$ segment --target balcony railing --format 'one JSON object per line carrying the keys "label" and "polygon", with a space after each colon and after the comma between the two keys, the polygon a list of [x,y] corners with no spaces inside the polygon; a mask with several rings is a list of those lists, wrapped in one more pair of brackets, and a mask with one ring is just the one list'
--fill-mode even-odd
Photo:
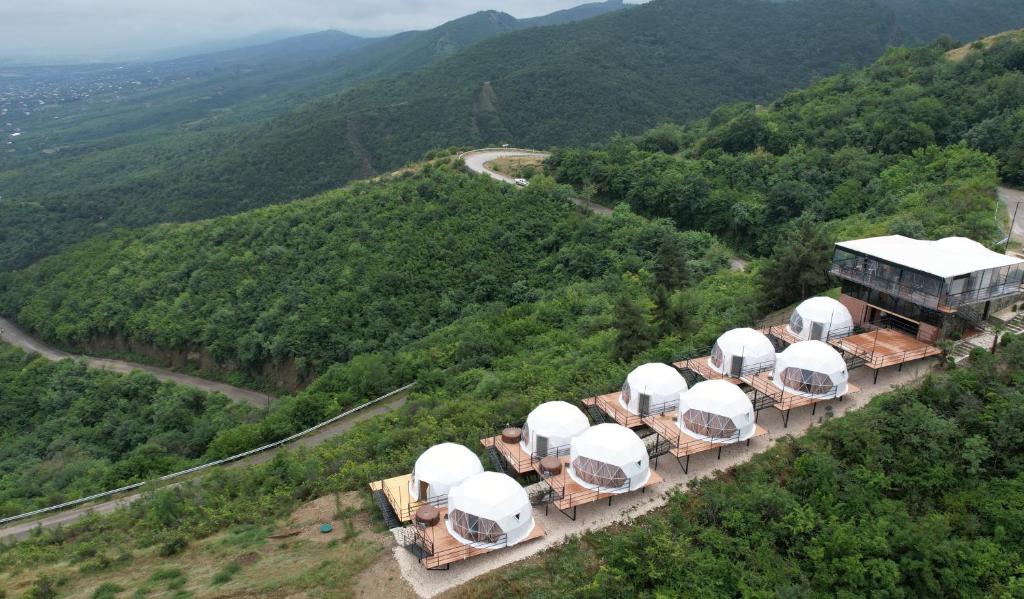
{"label": "balcony railing", "polygon": [[872,270],[841,263],[833,263],[830,269],[830,273],[840,278],[856,282],[876,290],[896,296],[915,304],[935,309],[956,309],[968,305],[1019,294],[1022,292],[1021,282],[1005,282],[959,293],[938,293],[919,287],[907,285],[888,277],[881,276]]}

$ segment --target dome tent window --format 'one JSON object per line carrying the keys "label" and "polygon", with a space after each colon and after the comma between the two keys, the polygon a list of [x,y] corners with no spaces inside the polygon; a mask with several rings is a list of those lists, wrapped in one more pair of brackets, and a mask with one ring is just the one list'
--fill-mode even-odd
{"label": "dome tent window", "polygon": [[576,458],[572,464],[574,471],[578,478],[595,486],[607,488],[619,488],[625,485],[628,479],[621,468],[583,456]]}
{"label": "dome tent window", "polygon": [[448,496],[449,515],[446,521],[448,532],[462,544],[482,543],[506,545],[514,545],[528,538],[535,527],[532,508],[527,491],[508,475],[494,472],[482,472],[453,487]]}
{"label": "dome tent window", "polygon": [[710,363],[716,370],[721,371],[722,367],[723,359],[723,353],[720,345],[716,343],[712,350],[710,358]]}
{"label": "dome tent window", "polygon": [[838,397],[846,394],[849,387],[847,366],[842,356],[832,347],[822,341],[802,341],[792,345],[777,356],[773,382],[775,386],[787,391],[801,395],[826,399]]}
{"label": "dome tent window", "polygon": [[497,522],[458,510],[454,510],[449,516],[453,528],[459,535],[468,540],[476,542],[495,543],[499,542],[505,533]]}
{"label": "dome tent window", "polygon": [[781,380],[785,386],[800,392],[816,395],[824,395],[831,394],[835,389],[835,385],[830,376],[826,374],[803,369],[790,367],[783,370],[780,374]]}
{"label": "dome tent window", "polygon": [[750,439],[756,432],[753,405],[744,391],[736,384],[723,380],[707,380],[697,384],[681,397],[678,422],[679,429],[690,435],[706,441],[731,443]]}
{"label": "dome tent window", "polygon": [[794,334],[799,335],[803,332],[804,324],[803,319],[798,312],[794,311],[790,319],[790,326],[791,330]]}
{"label": "dome tent window", "polygon": [[643,487],[650,480],[649,457],[643,440],[633,431],[621,425],[610,423],[595,425],[572,440],[568,475],[579,485],[589,489],[618,494]]}
{"label": "dome tent window", "polygon": [[704,436],[723,439],[732,437],[737,434],[737,429],[731,418],[717,414],[706,412],[699,410],[691,409],[684,412],[683,419],[686,429]]}

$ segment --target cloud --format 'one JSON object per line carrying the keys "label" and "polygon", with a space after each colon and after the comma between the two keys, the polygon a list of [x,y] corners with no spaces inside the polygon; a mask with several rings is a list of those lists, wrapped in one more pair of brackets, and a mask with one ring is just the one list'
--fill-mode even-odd
{"label": "cloud", "polygon": [[101,54],[122,51],[146,51],[174,45],[212,39],[227,39],[273,29],[321,30],[331,28],[357,33],[394,31],[430,28],[452,19],[481,10],[501,10],[518,17],[536,16],[577,5],[589,0],[41,0],[0,0],[0,54],[28,54],[59,53]]}

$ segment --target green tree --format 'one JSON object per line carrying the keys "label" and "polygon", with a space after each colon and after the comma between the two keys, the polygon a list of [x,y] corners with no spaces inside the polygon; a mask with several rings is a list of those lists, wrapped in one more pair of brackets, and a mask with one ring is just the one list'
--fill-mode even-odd
{"label": "green tree", "polygon": [[832,255],[832,245],[823,227],[809,218],[800,218],[781,232],[779,241],[772,256],[761,270],[761,282],[768,307],[777,308],[786,306],[828,288],[829,282],[827,271]]}
{"label": "green tree", "polygon": [[638,353],[653,346],[656,341],[653,329],[642,307],[630,297],[628,293],[622,292],[616,299],[613,315],[613,325],[616,331],[616,335],[614,343],[614,355],[616,359],[624,361],[629,360]]}

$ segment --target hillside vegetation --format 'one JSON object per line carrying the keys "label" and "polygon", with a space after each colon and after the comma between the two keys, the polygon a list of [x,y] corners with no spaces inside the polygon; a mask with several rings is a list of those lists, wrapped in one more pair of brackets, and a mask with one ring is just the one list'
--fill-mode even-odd
{"label": "hillside vegetation", "polygon": [[220,430],[238,425],[254,417],[250,407],[232,404],[227,398],[157,381],[144,373],[125,375],[87,369],[85,365],[68,360],[56,364],[0,343],[0,484],[0,518],[160,476],[195,464]]}
{"label": "hillside vegetation", "polygon": [[1006,597],[1021,593],[1020,569],[1024,561],[1018,541],[1023,538],[1024,458],[1020,443],[1024,422],[1024,395],[1020,386],[1024,369],[1024,341],[1014,336],[998,358],[976,351],[969,368],[931,377],[918,387],[901,389],[874,399],[868,407],[819,426],[800,439],[783,439],[778,446],[723,475],[695,482],[687,492],[673,492],[666,508],[609,531],[589,533],[522,565],[499,569],[449,595],[454,597],[507,596],[639,597],[698,596],[704,597],[773,596]]}
{"label": "hillside vegetation", "polygon": [[[753,0],[659,0],[567,25],[515,31],[486,40],[479,32],[515,29],[502,15],[485,13],[466,18],[474,24],[464,42],[459,21],[429,35],[402,37],[363,48],[332,67],[317,66],[337,79],[316,79],[324,85],[297,85],[303,95],[278,95],[277,109],[244,108],[186,127],[101,141],[85,136],[63,141],[60,133],[45,143],[71,146],[54,155],[30,153],[0,167],[4,201],[0,206],[0,268],[18,267],[73,242],[114,227],[203,218],[312,195],[355,178],[386,172],[439,147],[508,143],[537,147],[595,142],[617,132],[634,134],[665,120],[683,121],[703,116],[722,102],[745,100],[763,102],[846,65],[866,65],[903,36],[898,17],[871,0],[798,0],[782,3]],[[992,4],[1005,21],[997,29],[1024,22],[1018,9]],[[956,18],[955,25],[981,34],[995,31],[967,18]],[[936,9],[932,18],[942,20],[945,13]],[[284,105],[287,112],[269,116]],[[319,94],[342,91],[326,99]]]}
{"label": "hillside vegetation", "polygon": [[[712,344],[728,328],[753,323],[781,290],[808,296],[829,283],[821,277],[829,236],[811,206],[779,194],[780,228],[790,234],[747,272],[727,271],[727,253],[715,236],[696,220],[680,233],[668,220],[643,218],[620,204],[608,218],[577,213],[566,199],[569,190],[541,177],[523,191],[438,163],[415,174],[357,185],[315,199],[187,225],[165,225],[95,239],[0,280],[0,297],[6,311],[66,343],[86,342],[92,335],[147,335],[153,343],[216,344],[240,368],[246,355],[304,361],[319,375],[306,389],[279,400],[263,419],[220,429],[206,450],[207,457],[223,456],[278,439],[372,395],[415,380],[420,383],[400,410],[358,424],[351,431],[308,452],[282,452],[269,463],[249,469],[222,469],[189,484],[156,493],[112,515],[0,549],[0,581],[75,575],[75,585],[105,581],[121,566],[238,527],[269,527],[304,501],[339,490],[363,489],[366,481],[407,472],[421,451],[442,440],[478,447],[479,438],[523,417],[539,402],[574,399],[618,388],[630,368]],[[766,595],[787,588],[810,595],[832,582],[855,595],[872,584],[920,595],[920,588],[945,593],[972,585],[995,594],[1013,584],[1012,515],[972,520],[962,506],[1000,497],[984,509],[1012,504],[1021,346],[1009,346],[1006,362],[984,363],[918,394],[897,394],[846,437],[844,421],[832,424],[858,450],[834,454],[834,477],[819,449],[780,449],[755,464],[749,476],[763,484],[752,496],[738,489],[721,493],[733,502],[690,525],[683,497],[649,526],[579,542],[542,567],[555,571],[594,550],[581,544],[599,538],[608,552],[600,555],[609,568],[573,574],[574,590],[542,586],[521,570],[511,570],[507,592],[610,594],[614,581],[626,595],[677,595],[687,572],[664,560],[687,559],[702,577]],[[989,188],[999,164],[996,158],[963,146],[935,147],[876,159],[892,170],[885,178],[906,185],[921,185],[919,201],[935,206],[919,212],[909,211],[930,234],[970,229],[992,217],[996,206]],[[876,66],[911,75],[944,59],[942,48],[891,53]],[[883,194],[855,193],[865,231],[894,226]],[[986,85],[986,70],[1009,50],[998,46],[979,53],[963,75]],[[968,563],[958,581],[920,582],[943,555],[948,563]],[[635,559],[640,538],[654,539],[665,554],[640,572]],[[444,271],[415,252],[423,245],[447,253],[446,269],[473,271],[477,278]],[[825,472],[820,499],[808,486],[772,492],[807,473]],[[716,159],[774,161],[771,152],[719,152]],[[869,85],[860,72],[823,80],[812,91],[830,88],[843,78]],[[82,572],[74,556],[91,554],[107,567]],[[394,344],[363,334],[359,326],[396,335]],[[254,272],[252,280],[230,274],[232,261]],[[791,455],[814,452],[813,461],[785,465]],[[750,522],[767,522],[764,537],[738,536],[758,530]],[[731,576],[741,564],[759,579]],[[501,277],[494,284],[476,285],[490,271]],[[459,297],[454,313],[445,310],[445,297]],[[373,225],[394,220],[397,233]],[[358,293],[364,286],[384,293],[382,297]],[[736,168],[735,186],[751,171]],[[953,210],[951,196],[971,200]],[[877,501],[873,513],[857,499]]]}

